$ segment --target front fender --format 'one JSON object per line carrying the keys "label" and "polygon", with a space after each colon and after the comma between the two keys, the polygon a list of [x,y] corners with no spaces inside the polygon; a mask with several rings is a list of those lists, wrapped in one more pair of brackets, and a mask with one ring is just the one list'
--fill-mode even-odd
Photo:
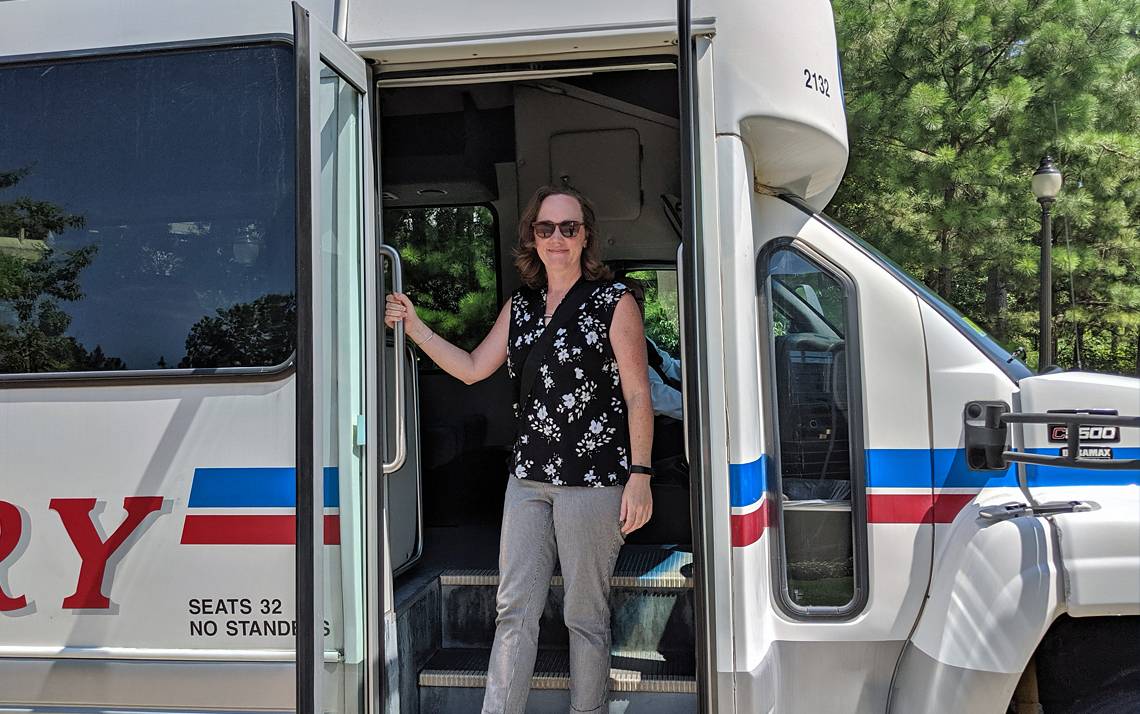
{"label": "front fender", "polygon": [[890,711],[911,713],[957,711],[1004,712],[1022,671],[1043,635],[1062,608],[1060,569],[1057,565],[1057,542],[1052,524],[1042,518],[1026,517],[994,522],[978,519],[979,506],[1024,499],[1016,489],[994,489],[964,509],[951,525],[940,526],[936,538],[945,544],[937,557],[930,595],[914,633],[905,649],[892,688]]}
{"label": "front fender", "polygon": [[1058,515],[1054,519],[1061,555],[1065,609],[1073,617],[1116,615],[1140,615],[1140,486],[1134,485],[1082,489],[1082,493],[1063,494],[1097,503],[1097,509],[1091,512]]}

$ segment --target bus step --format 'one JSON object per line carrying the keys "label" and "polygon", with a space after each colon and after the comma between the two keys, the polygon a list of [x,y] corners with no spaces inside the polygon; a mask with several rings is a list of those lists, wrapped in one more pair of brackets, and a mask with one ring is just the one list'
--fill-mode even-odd
{"label": "bus step", "polygon": [[[610,711],[632,714],[651,711],[655,714],[695,711],[696,706],[696,685],[691,660],[679,663],[666,660],[657,652],[617,651],[611,657],[610,691]],[[458,714],[480,711],[490,649],[442,649],[431,658],[419,675],[420,712],[445,712]],[[537,658],[526,712],[566,711],[569,707],[569,674],[568,653],[564,650],[540,649]]]}
{"label": "bus step", "polygon": [[[691,585],[691,554],[638,546],[626,546],[621,553],[610,591],[612,641],[615,649],[627,651],[661,651],[674,661],[681,656],[692,658],[694,647],[693,593]],[[439,579],[441,604],[440,635],[442,648],[490,648],[494,635],[498,573],[494,570],[450,570],[443,573]],[[568,633],[562,621],[564,594],[562,578],[555,574],[540,623],[540,646],[552,649],[568,647]]]}
{"label": "bus step", "polygon": [[[693,584],[692,577],[692,552],[671,546],[651,546],[627,545],[621,549],[611,581],[612,588],[691,588]],[[497,569],[452,569],[444,571],[440,577],[440,584],[444,586],[498,586],[499,576]],[[557,569],[552,579],[552,586],[559,587],[563,586],[562,578]]]}

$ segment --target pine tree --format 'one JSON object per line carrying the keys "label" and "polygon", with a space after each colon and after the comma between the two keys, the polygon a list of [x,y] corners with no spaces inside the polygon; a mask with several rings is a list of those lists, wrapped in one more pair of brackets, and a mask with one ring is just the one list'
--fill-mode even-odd
{"label": "pine tree", "polygon": [[493,214],[485,207],[395,208],[384,211],[385,238],[400,250],[404,271],[405,291],[416,305],[417,313],[432,329],[451,342],[469,350],[478,346],[493,324],[499,311],[494,246],[497,239]]}
{"label": "pine tree", "polygon": [[1030,190],[1030,177],[1041,156],[1051,152],[1067,180],[1054,209],[1054,333],[1058,342],[1056,361],[1064,366],[1130,372],[1140,368],[1140,82],[1140,1],[1060,0],[838,0],[834,3],[843,61],[851,143],[850,168],[830,211],[1008,344],[1026,347],[1032,364],[1036,359],[1040,211]]}

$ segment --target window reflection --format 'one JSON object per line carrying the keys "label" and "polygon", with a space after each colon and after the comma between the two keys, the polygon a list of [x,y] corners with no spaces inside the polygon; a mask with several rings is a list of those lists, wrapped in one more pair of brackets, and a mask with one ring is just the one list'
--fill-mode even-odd
{"label": "window reflection", "polygon": [[0,373],[277,365],[288,357],[294,345],[294,173],[293,64],[289,47],[267,45],[0,67],[0,264]]}

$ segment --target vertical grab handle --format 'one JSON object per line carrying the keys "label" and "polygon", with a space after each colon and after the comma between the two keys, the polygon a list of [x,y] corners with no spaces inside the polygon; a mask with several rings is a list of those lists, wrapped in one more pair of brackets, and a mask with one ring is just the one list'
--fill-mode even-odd
{"label": "vertical grab handle", "polygon": [[[394,328],[395,340],[395,373],[393,394],[395,421],[395,453],[391,461],[385,461],[382,466],[383,474],[390,474],[400,469],[405,462],[407,451],[407,434],[405,394],[405,359],[406,345],[405,324],[401,321],[396,323]],[[380,244],[378,248],[379,254],[391,263],[392,275],[392,289],[396,292],[403,292],[402,267],[400,257],[396,249],[390,245]]]}
{"label": "vertical grab handle", "polygon": [[[683,300],[685,295],[684,280],[684,243],[678,245],[676,263],[680,342],[680,353],[683,357],[686,353],[686,331]],[[682,386],[681,394],[682,398],[682,415],[683,431],[685,435],[684,444],[684,454],[686,461],[690,462],[688,431],[690,409],[688,405],[688,385],[687,370],[681,368]]]}

